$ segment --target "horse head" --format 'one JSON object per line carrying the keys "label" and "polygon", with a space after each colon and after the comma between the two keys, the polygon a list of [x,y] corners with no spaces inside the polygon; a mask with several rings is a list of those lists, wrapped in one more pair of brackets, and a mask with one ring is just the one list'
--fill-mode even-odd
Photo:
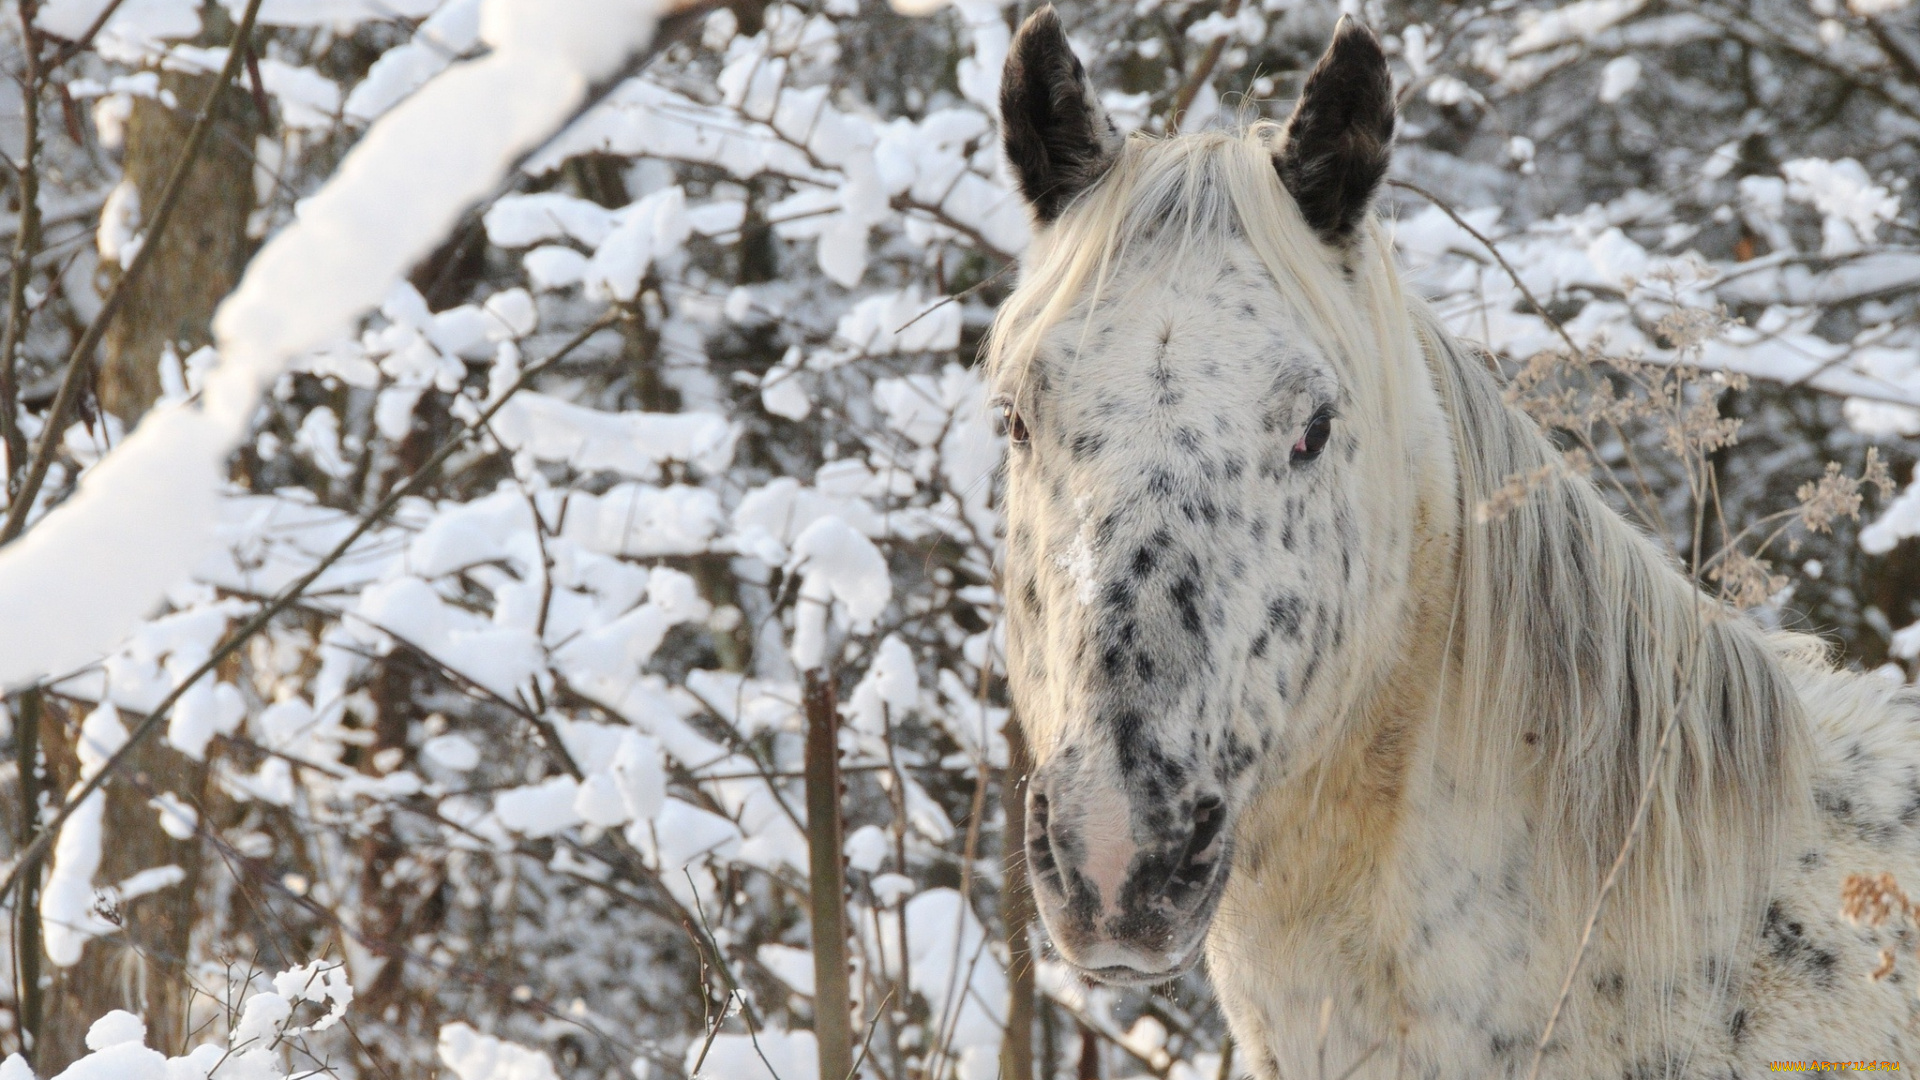
{"label": "horse head", "polygon": [[1360,652],[1395,636],[1414,530],[1407,524],[1421,449],[1397,425],[1408,394],[1431,393],[1414,358],[1412,372],[1380,370],[1381,311],[1404,310],[1395,297],[1373,296],[1358,263],[1383,256],[1368,225],[1369,203],[1385,173],[1394,122],[1392,82],[1380,44],[1366,28],[1344,21],[1284,128],[1123,140],[1106,116],[1051,7],[1028,19],[1011,47],[1001,91],[1005,153],[1037,225],[1020,287],[1001,309],[989,358],[1009,445],[1005,574],[1010,685],[1034,749],[1026,853],[1040,913],[1061,955],[1086,974],[1117,983],[1159,982],[1193,963],[1227,886],[1238,821],[1262,782],[1301,757],[1367,678]]}

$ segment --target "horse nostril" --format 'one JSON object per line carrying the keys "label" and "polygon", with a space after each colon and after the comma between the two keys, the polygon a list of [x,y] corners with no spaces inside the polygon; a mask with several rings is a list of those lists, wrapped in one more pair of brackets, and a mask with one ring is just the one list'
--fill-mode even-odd
{"label": "horse nostril", "polygon": [[1219,798],[1207,797],[1197,802],[1193,815],[1194,829],[1172,882],[1176,888],[1191,889],[1202,885],[1212,876],[1223,847],[1222,838],[1226,821],[1224,804]]}
{"label": "horse nostril", "polygon": [[1046,795],[1035,792],[1031,797],[1026,828],[1029,867],[1036,879],[1049,877],[1057,872],[1057,862],[1054,855],[1049,829],[1050,817],[1050,805]]}

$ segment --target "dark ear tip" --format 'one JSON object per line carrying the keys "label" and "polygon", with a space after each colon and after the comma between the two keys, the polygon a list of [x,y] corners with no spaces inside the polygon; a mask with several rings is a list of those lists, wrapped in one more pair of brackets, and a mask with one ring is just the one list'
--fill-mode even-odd
{"label": "dark ear tip", "polygon": [[1030,40],[1030,35],[1045,35],[1065,41],[1065,32],[1056,9],[1053,4],[1046,4],[1037,10],[1024,21],[1016,34],[1016,43],[1023,43]]}
{"label": "dark ear tip", "polygon": [[1337,24],[1334,33],[1332,48],[1337,50],[1354,49],[1363,49],[1379,54],[1384,61],[1384,50],[1377,37],[1369,27],[1350,16],[1343,15]]}
{"label": "dark ear tip", "polygon": [[1336,27],[1334,37],[1320,66],[1335,67],[1351,71],[1366,70],[1384,80],[1390,80],[1389,65],[1384,49],[1376,35],[1366,25],[1344,15]]}

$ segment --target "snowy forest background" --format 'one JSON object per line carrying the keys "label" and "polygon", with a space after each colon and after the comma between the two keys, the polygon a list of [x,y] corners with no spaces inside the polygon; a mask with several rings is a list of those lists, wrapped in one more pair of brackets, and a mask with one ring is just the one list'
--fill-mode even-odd
{"label": "snowy forest background", "polygon": [[[1149,996],[1087,988],[1047,959],[1005,838],[1019,833],[1020,746],[998,669],[995,473],[1000,453],[973,360],[1029,232],[998,155],[995,96],[1019,3],[733,2],[672,12],[643,50],[653,4],[634,0],[11,0],[0,7],[0,124],[9,284],[0,354],[0,444],[8,516],[0,552],[0,846],[6,877],[0,1079],[819,1077],[816,1026],[850,1027],[860,1075],[891,1080],[1235,1075],[1201,972]],[[1707,513],[1653,412],[1553,399],[1638,516],[1682,552],[1737,546],[1698,573],[1767,621],[1822,633],[1843,662],[1910,680],[1920,642],[1920,484],[1909,488],[1920,421],[1920,216],[1907,183],[1920,161],[1920,8],[1899,0],[1505,1],[1141,0],[1061,5],[1066,25],[1122,127],[1158,132],[1281,117],[1342,12],[1361,15],[1387,42],[1403,106],[1387,213],[1412,279],[1452,325],[1537,389],[1541,358],[1689,359],[1709,373],[1673,391],[1738,435],[1712,451]],[[813,925],[844,919],[850,1008],[817,1010]],[[807,737],[838,726],[839,815],[809,814]],[[816,889],[815,838],[842,846],[844,904]],[[1870,452],[1891,467],[1895,488],[1853,512]],[[1678,341],[1673,313],[1723,310],[1731,321]]]}

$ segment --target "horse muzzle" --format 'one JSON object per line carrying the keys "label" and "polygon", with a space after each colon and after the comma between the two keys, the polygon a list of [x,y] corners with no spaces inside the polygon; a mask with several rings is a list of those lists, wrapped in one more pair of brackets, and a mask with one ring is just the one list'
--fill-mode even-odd
{"label": "horse muzzle", "polygon": [[1029,794],[1027,856],[1037,908],[1061,957],[1086,977],[1117,985],[1151,985],[1179,975],[1195,963],[1226,882],[1230,863],[1228,815],[1221,798],[1204,796],[1179,802],[1181,812],[1170,817],[1167,807],[1134,808],[1125,796],[1109,789],[1087,789],[1071,783],[1048,783],[1043,768]]}

